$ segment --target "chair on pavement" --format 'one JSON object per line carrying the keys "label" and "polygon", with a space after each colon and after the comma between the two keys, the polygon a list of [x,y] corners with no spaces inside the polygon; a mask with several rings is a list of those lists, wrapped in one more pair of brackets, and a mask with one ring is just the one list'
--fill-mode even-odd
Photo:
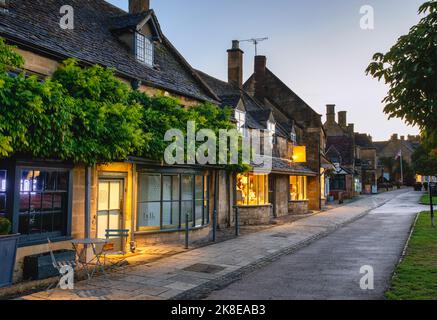
{"label": "chair on pavement", "polygon": [[[125,244],[128,238],[129,238],[129,234],[130,230],[126,229],[109,229],[105,231],[105,235],[107,242],[103,247],[102,254],[104,258],[104,264],[106,267],[107,261],[107,256],[122,256],[122,259],[118,259],[116,262],[111,264],[111,266],[117,266],[121,264],[126,261],[126,255]],[[116,250],[114,243],[111,243],[110,240],[112,238],[121,238],[121,250]]]}

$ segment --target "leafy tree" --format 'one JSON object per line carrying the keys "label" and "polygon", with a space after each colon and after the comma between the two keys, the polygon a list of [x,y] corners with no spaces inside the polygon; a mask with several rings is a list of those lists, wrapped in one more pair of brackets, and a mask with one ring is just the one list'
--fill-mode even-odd
{"label": "leafy tree", "polygon": [[378,53],[374,55],[373,60],[367,68],[367,73],[380,80],[383,79],[390,88],[388,94],[384,99],[385,107],[384,111],[391,118],[396,117],[405,120],[407,124],[419,126],[420,129],[437,142],[437,21],[437,1],[429,1],[420,6],[419,13],[425,15],[417,25],[411,28],[409,34],[400,37],[398,41],[386,54]]}
{"label": "leafy tree", "polygon": [[413,165],[414,169],[418,174],[426,176],[437,176],[437,153],[430,152],[422,145],[418,148],[417,148],[412,156]]}

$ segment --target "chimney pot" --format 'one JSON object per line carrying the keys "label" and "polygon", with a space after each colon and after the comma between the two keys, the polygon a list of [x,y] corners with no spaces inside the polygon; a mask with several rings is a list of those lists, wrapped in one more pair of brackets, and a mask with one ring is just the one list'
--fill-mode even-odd
{"label": "chimney pot", "polygon": [[135,14],[144,12],[150,10],[150,0],[129,0],[129,13],[131,14]]}
{"label": "chimney pot", "polygon": [[238,40],[232,40],[232,49],[228,49],[228,83],[241,89],[243,85],[243,58],[244,52],[240,49]]}

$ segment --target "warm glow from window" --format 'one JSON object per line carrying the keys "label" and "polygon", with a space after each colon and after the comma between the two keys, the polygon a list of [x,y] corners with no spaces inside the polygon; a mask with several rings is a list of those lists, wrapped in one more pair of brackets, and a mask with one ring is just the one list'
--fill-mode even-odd
{"label": "warm glow from window", "polygon": [[236,188],[237,192],[237,205],[247,206],[256,205],[264,205],[268,204],[268,175],[263,175],[246,174],[242,175],[237,175],[237,184]]}
{"label": "warm glow from window", "polygon": [[303,163],[307,162],[306,155],[306,147],[304,146],[294,146],[293,149],[293,159],[292,157],[293,162],[298,163]]}
{"label": "warm glow from window", "polygon": [[293,201],[298,201],[307,200],[307,177],[301,176],[290,176],[290,200]]}

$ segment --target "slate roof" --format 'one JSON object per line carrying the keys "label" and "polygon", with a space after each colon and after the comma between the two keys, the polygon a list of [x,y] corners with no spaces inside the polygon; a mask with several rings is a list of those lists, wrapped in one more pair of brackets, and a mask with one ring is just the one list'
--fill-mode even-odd
{"label": "slate roof", "polygon": [[328,151],[327,154],[329,156],[331,147],[334,147],[336,151],[340,154],[342,162],[341,165],[354,165],[354,142],[352,138],[347,136],[327,136],[327,145],[326,147]]}
{"label": "slate roof", "polygon": [[[301,98],[270,70],[267,67],[265,76],[266,82],[265,81],[266,89],[266,97],[273,105],[282,107],[281,109],[286,116],[295,120],[301,127],[316,125],[322,128],[321,115],[314,110]],[[253,95],[255,90],[255,76],[254,74],[244,83],[244,89]],[[272,89],[276,89],[273,95]],[[280,95],[275,94],[279,91]]]}
{"label": "slate roof", "polygon": [[371,137],[366,134],[355,133],[354,136],[356,145],[357,145],[363,148],[370,149],[376,149],[376,148],[371,138]]}
{"label": "slate roof", "polygon": [[[10,2],[8,13],[0,11],[0,36],[6,38],[8,41],[60,60],[70,57],[76,58],[87,64],[99,64],[116,69],[119,75],[129,78],[142,80],[144,84],[203,101],[217,101],[216,97],[206,84],[199,77],[166,37],[162,35],[161,42],[155,42],[155,61],[156,68],[149,67],[137,61],[134,56],[112,31],[115,28],[130,28],[147,15],[151,15],[159,29],[159,24],[153,11],[138,15],[129,15],[124,11],[102,0],[14,0]],[[75,18],[74,23],[74,30],[62,30],[59,26],[60,16],[59,11],[62,5],[71,5],[74,9]]]}
{"label": "slate roof", "polygon": [[242,100],[246,109],[246,123],[249,128],[264,130],[266,129],[266,123],[272,111],[273,111],[274,117],[277,122],[276,133],[277,134],[288,139],[291,129],[284,128],[283,122],[278,121],[277,114],[268,106],[262,104],[250,95],[245,90],[241,90],[233,86],[226,82],[213,77],[201,71],[195,70],[216,95],[220,98],[222,107],[228,106],[236,108],[239,101]]}
{"label": "slate roof", "polygon": [[[272,157],[272,173],[291,175],[311,176],[315,176],[318,174],[303,165],[297,163],[293,163],[293,162],[288,160],[275,157]],[[257,165],[252,163],[251,165],[255,168],[261,168],[262,166],[261,165]]]}

